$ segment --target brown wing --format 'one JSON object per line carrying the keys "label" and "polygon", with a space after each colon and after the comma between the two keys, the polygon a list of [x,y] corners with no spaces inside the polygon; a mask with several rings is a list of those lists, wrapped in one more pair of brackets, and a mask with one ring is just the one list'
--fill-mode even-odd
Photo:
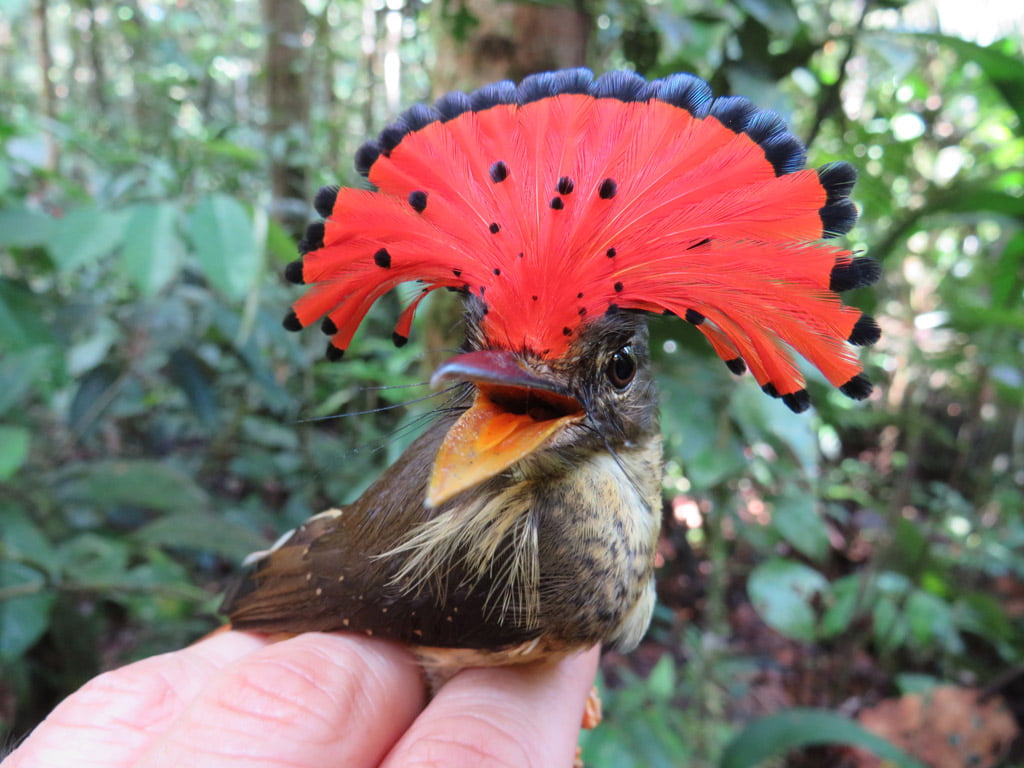
{"label": "brown wing", "polygon": [[266,632],[293,632],[351,630],[421,645],[469,648],[495,649],[532,639],[540,634],[537,626],[525,627],[514,619],[516,608],[498,614],[488,600],[491,584],[468,579],[457,558],[444,578],[435,583],[398,584],[394,578],[404,561],[404,555],[383,555],[401,543],[415,525],[448,508],[428,509],[422,505],[433,457],[452,419],[440,419],[351,506],[314,516],[254,563],[225,598],[220,610],[229,615],[234,628]]}

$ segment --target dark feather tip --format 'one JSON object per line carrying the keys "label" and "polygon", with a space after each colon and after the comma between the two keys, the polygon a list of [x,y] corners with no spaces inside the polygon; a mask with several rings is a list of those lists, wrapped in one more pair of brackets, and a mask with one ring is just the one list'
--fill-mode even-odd
{"label": "dark feather tip", "polygon": [[328,336],[333,336],[339,331],[334,321],[329,316],[325,316],[321,322],[321,331]]}
{"label": "dark feather tip", "polygon": [[326,359],[331,362],[336,362],[341,360],[345,354],[345,350],[339,348],[333,345],[333,343],[328,343],[325,354]]}
{"label": "dark feather tip", "polygon": [[724,361],[727,368],[735,375],[741,375],[745,373],[747,369],[747,365],[743,359],[739,357]]}
{"label": "dark feather tip", "polygon": [[853,399],[860,400],[866,399],[870,395],[873,390],[873,386],[867,378],[860,374],[853,377],[839,388],[843,394]]}
{"label": "dark feather tip", "polygon": [[[323,239],[323,222],[315,222],[310,224],[303,238],[297,244],[297,249],[300,255],[303,256],[324,246]],[[314,226],[318,224],[320,225],[319,230]]]}
{"label": "dark feather tip", "polygon": [[367,177],[373,164],[374,164],[381,154],[381,148],[376,141],[368,141],[361,145],[355,154],[355,168],[360,175]]}
{"label": "dark feather tip", "polygon": [[400,121],[406,126],[406,134],[420,130],[430,124],[439,121],[442,117],[441,113],[433,107],[423,104],[415,104],[400,115]]}
{"label": "dark feather tip", "polygon": [[481,111],[498,105],[518,103],[518,92],[515,83],[509,80],[504,80],[483,86],[470,94],[469,97],[474,111]]}
{"label": "dark feather tip", "polygon": [[849,258],[844,257],[837,260],[830,274],[830,291],[841,292],[869,286],[877,282],[881,275],[881,265],[871,257]]}
{"label": "dark feather tip", "polygon": [[[701,313],[692,309],[687,309],[684,317],[686,321],[694,325],[699,325],[704,322],[705,316]],[[738,358],[736,360],[742,363],[742,359]]]}
{"label": "dark feather tip", "polygon": [[285,329],[294,332],[302,330],[302,324],[294,310],[292,310],[284,317],[282,324]]}
{"label": "dark feather tip", "polygon": [[779,394],[777,389],[773,383],[769,382],[761,387],[762,391],[769,396],[774,398],[778,398]]}
{"label": "dark feather tip", "polygon": [[377,141],[382,153],[389,154],[405,137],[409,131],[407,126],[400,118],[384,128],[378,136]]}
{"label": "dark feather tip", "polygon": [[613,98],[626,102],[630,102],[648,98],[649,90],[647,81],[640,75],[634,72],[625,70],[618,70],[605,73],[595,80],[589,88],[589,94],[596,98]]}
{"label": "dark feather tip", "polygon": [[284,272],[285,279],[294,284],[304,284],[303,271],[303,261],[299,259],[288,264],[285,269]]}
{"label": "dark feather tip", "polygon": [[574,189],[574,183],[570,177],[564,176],[559,178],[555,189],[562,195],[567,195],[572,193]]}
{"label": "dark feather tip", "polygon": [[525,104],[561,94],[587,94],[593,79],[593,75],[589,70],[582,68],[537,73],[526,76],[518,86],[518,98],[520,104]]}
{"label": "dark feather tip", "polygon": [[711,88],[705,81],[693,75],[685,73],[677,73],[652,83],[652,89],[659,100],[681,108],[691,113],[694,117],[703,118],[708,114],[713,96]]}
{"label": "dark feather tip", "polygon": [[317,193],[314,199],[314,207],[318,214],[325,219],[330,217],[333,212],[334,207],[340,187],[336,185],[329,185],[321,188]]}
{"label": "dark feather tip", "polygon": [[868,346],[876,343],[879,339],[882,331],[874,318],[866,314],[862,314],[855,324],[848,338],[849,343],[858,346]]}
{"label": "dark feather tip", "polygon": [[819,210],[819,214],[822,224],[822,238],[830,238],[840,236],[849,232],[855,224],[858,218],[858,211],[855,204],[847,198],[843,198],[832,203],[828,203]]}
{"label": "dark feather tip", "polygon": [[617,193],[617,184],[612,178],[606,178],[599,187],[599,197],[602,199],[612,199]]}
{"label": "dark feather tip", "polygon": [[726,96],[715,99],[711,106],[709,114],[717,119],[726,127],[736,133],[742,132],[744,127],[753,115],[759,111],[755,105],[747,98],[738,96]]}
{"label": "dark feather tip", "polygon": [[802,170],[806,163],[806,150],[802,142],[792,134],[785,132],[757,142],[765,153],[766,158],[773,167],[776,177]]}
{"label": "dark feather tip", "polygon": [[827,196],[826,202],[830,203],[850,195],[857,179],[857,171],[855,167],[846,161],[827,164],[817,169],[819,180],[826,192]]}
{"label": "dark feather tip", "polygon": [[415,190],[409,194],[408,199],[409,205],[418,213],[422,213],[426,208],[428,196],[426,192],[419,190]]}
{"label": "dark feather tip", "polygon": [[552,198],[549,204],[553,210],[562,210],[564,207],[564,202],[561,197],[555,196],[557,197]]}
{"label": "dark feather tip", "polygon": [[807,410],[810,406],[810,398],[807,390],[802,389],[793,393],[782,396],[782,400],[785,404],[791,410],[796,413],[801,413]]}
{"label": "dark feather tip", "polygon": [[395,347],[400,348],[405,346],[408,342],[408,337],[400,334],[397,332],[392,332],[392,340]]}
{"label": "dark feather tip", "polygon": [[460,91],[452,91],[438,98],[433,106],[440,116],[440,119],[445,122],[467,112],[472,111],[473,107],[470,97],[466,94]]}
{"label": "dark feather tip", "polygon": [[833,237],[844,234],[850,230],[856,222],[858,215],[856,207],[848,198],[854,186],[857,176],[856,168],[847,162],[837,162],[825,165],[817,169],[819,181],[826,192],[826,204],[818,211],[822,221],[823,237]]}
{"label": "dark feather tip", "polygon": [[374,263],[380,268],[387,269],[391,267],[391,256],[387,249],[381,248],[373,254]]}
{"label": "dark feather tip", "polygon": [[322,221],[313,221],[307,227],[305,233],[305,240],[313,246],[313,250],[323,247],[323,241],[325,234],[325,223]]}

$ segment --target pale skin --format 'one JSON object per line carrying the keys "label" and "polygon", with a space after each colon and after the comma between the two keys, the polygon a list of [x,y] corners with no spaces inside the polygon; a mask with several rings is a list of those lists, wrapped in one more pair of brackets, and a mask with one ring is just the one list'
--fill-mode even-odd
{"label": "pale skin", "polygon": [[59,705],[3,764],[3,768],[176,768],[181,765],[208,768],[321,768],[331,766],[402,768],[434,766],[564,768],[572,765],[584,706],[596,671],[597,649],[552,662],[498,668],[462,670],[428,702],[421,671],[408,651],[387,641],[343,634],[309,633],[278,642],[252,633],[223,632],[184,649],[140,661],[96,677]]}

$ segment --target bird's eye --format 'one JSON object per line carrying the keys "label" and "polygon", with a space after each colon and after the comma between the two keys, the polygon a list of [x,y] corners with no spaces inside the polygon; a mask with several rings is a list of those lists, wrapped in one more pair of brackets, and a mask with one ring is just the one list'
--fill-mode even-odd
{"label": "bird's eye", "polygon": [[623,390],[629,386],[635,376],[637,368],[637,362],[631,346],[625,346],[614,353],[607,365],[606,373],[609,380],[616,389]]}

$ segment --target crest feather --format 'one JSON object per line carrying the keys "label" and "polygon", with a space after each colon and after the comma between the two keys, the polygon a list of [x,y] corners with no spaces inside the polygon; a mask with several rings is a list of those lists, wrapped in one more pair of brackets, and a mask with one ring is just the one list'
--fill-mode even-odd
{"label": "crest feather", "polygon": [[297,329],[327,316],[336,358],[346,349],[372,303],[402,282],[421,281],[424,286],[397,320],[395,341],[406,341],[417,305],[439,286],[473,293],[485,303],[482,331],[487,343],[554,358],[564,352],[587,319],[621,308],[702,318],[695,325],[733,372],[749,369],[762,387],[798,411],[807,408],[806,390],[792,353],[802,355],[847,395],[864,398],[871,390],[852,345],[870,344],[879,336],[874,321],[842,303],[837,292],[873,283],[879,276],[877,263],[821,241],[849,231],[858,215],[849,197],[857,174],[847,162],[804,170],[805,149],[779,116],[739,96],[713,99],[707,83],[684,73],[649,82],[632,72],[611,72],[596,78],[586,69],[533,74],[518,85],[502,80],[469,94],[449,93],[431,107],[417,104],[357,152],[357,167],[377,187],[375,191],[327,188],[317,195],[316,208],[327,220],[313,225],[302,243],[303,259],[288,267],[288,278],[310,286],[294,306],[286,327]]}

